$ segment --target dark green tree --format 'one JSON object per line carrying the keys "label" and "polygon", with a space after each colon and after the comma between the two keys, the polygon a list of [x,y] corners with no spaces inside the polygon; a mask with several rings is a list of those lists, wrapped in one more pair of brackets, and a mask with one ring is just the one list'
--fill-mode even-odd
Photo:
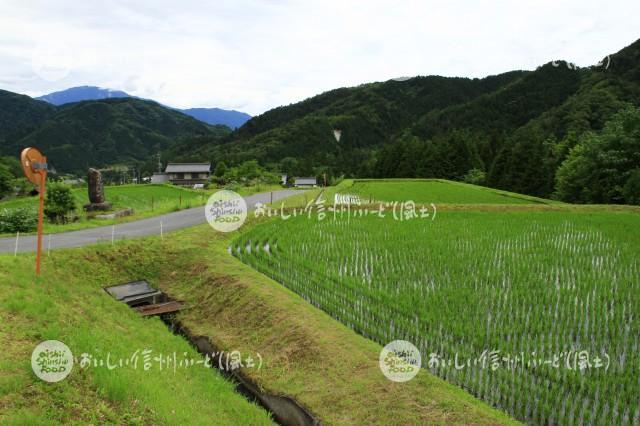
{"label": "dark green tree", "polygon": [[223,161],[219,161],[216,166],[216,167],[214,171],[214,175],[217,177],[223,177],[226,172],[228,168],[225,162]]}
{"label": "dark green tree", "polygon": [[486,178],[486,174],[482,169],[473,168],[467,172],[463,179],[465,182],[476,185],[484,185]]}
{"label": "dark green tree", "polygon": [[16,178],[23,176],[23,172],[21,164],[18,158],[14,157],[5,156],[0,158],[0,166],[5,166],[13,175]]}
{"label": "dark green tree", "polygon": [[68,219],[68,215],[76,209],[76,204],[70,187],[60,183],[52,183],[47,187],[44,213],[51,222],[64,222]]}
{"label": "dark green tree", "polygon": [[625,201],[629,204],[640,205],[640,168],[632,171],[623,189],[623,194]]}
{"label": "dark green tree", "polygon": [[14,176],[6,166],[0,165],[0,199],[7,195],[11,193],[13,189]]}
{"label": "dark green tree", "polygon": [[584,203],[636,203],[639,196],[637,191],[638,181],[637,171],[640,167],[640,108],[629,106],[613,116],[600,133],[589,132],[585,134],[571,151],[556,173],[556,194],[561,200]]}

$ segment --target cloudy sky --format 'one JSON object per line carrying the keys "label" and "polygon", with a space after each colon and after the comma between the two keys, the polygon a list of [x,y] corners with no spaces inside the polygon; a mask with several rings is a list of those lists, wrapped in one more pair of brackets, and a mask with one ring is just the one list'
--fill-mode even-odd
{"label": "cloudy sky", "polygon": [[483,1],[463,0],[432,1],[324,0],[320,1],[238,0],[211,1],[169,0],[134,1],[0,0],[0,88],[34,96],[79,85],[93,85],[117,89],[177,107],[219,107],[257,114],[276,106],[292,103],[333,88],[405,76],[430,75],[481,77],[514,69],[530,69],[554,59],[566,59],[584,67],[595,63],[639,38],[640,1],[596,0]]}

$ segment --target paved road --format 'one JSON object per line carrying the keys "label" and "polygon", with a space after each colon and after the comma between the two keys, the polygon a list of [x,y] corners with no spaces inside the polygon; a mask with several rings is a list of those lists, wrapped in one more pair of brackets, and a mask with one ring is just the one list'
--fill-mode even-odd
{"label": "paved road", "polygon": [[[162,225],[162,231],[167,232],[206,223],[203,205],[199,207],[183,210],[150,218],[120,224],[63,233],[43,235],[43,250],[76,247],[98,243],[111,241],[112,237],[116,240],[135,238],[160,234]],[[19,237],[18,244],[18,252],[28,252],[35,251],[37,246],[37,238],[33,236]],[[267,192],[244,197],[250,210],[257,203],[269,203],[271,199],[271,193]],[[16,242],[15,238],[0,238],[0,253],[14,252]],[[297,190],[279,190],[273,192],[273,201],[276,201],[301,192]]]}

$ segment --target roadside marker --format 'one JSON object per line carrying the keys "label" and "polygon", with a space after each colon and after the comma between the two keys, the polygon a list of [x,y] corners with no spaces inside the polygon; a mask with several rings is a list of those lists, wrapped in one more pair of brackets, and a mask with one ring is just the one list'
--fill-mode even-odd
{"label": "roadside marker", "polygon": [[19,237],[19,232],[18,230],[16,237],[15,247],[14,252],[14,257],[17,256],[18,247]]}
{"label": "roadside marker", "polygon": [[113,247],[114,241],[115,229],[115,225],[112,225],[112,228],[111,243]]}
{"label": "roadside marker", "polygon": [[163,239],[163,223],[164,222],[160,221],[160,231],[161,239]]}
{"label": "roadside marker", "polygon": [[49,234],[48,237],[48,241],[47,256],[51,255],[50,254],[51,242],[51,234]]}

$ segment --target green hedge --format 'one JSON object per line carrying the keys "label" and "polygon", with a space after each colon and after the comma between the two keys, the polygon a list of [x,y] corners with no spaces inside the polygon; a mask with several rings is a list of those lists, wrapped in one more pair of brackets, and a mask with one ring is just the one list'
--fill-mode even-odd
{"label": "green hedge", "polygon": [[30,208],[17,208],[13,209],[0,209],[0,233],[30,232],[36,230],[37,226],[37,215],[36,211]]}

